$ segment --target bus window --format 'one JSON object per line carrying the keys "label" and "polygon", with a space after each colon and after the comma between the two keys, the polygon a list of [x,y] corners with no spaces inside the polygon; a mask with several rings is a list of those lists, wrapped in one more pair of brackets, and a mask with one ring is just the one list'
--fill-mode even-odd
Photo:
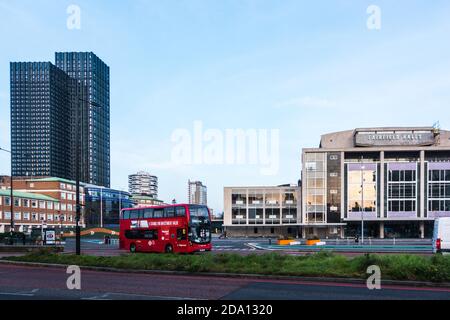
{"label": "bus window", "polygon": [[122,212],[122,219],[129,219],[130,217],[130,211],[128,210],[126,210]]}
{"label": "bus window", "polygon": [[137,210],[132,210],[130,211],[130,215],[129,219],[138,219],[139,213],[139,211]]}
{"label": "bus window", "polygon": [[179,217],[184,217],[186,216],[186,212],[185,207],[176,207],[176,216]]}
{"label": "bus window", "polygon": [[177,229],[177,240],[187,240],[187,236],[186,229],[182,228],[184,229]]}
{"label": "bus window", "polygon": [[162,218],[164,213],[164,209],[162,208],[160,209],[155,209],[154,212],[154,218]]}
{"label": "bus window", "polygon": [[156,240],[158,239],[158,231],[156,230],[147,230],[143,232],[143,239]]}
{"label": "bus window", "polygon": [[147,218],[153,218],[153,209],[145,209],[144,212],[144,216],[142,217]]}
{"label": "bus window", "polygon": [[165,208],[165,217],[166,217],[170,218],[175,217],[175,208],[173,207],[167,207],[169,208]]}
{"label": "bus window", "polygon": [[139,237],[139,231],[137,230],[126,230],[125,233],[125,237],[128,239],[138,239]]}

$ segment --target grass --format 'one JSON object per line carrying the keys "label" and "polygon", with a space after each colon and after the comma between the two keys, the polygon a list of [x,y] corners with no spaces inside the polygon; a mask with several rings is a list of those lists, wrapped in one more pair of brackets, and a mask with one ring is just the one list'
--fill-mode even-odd
{"label": "grass", "polygon": [[255,254],[244,256],[230,253],[185,255],[179,254],[143,254],[123,255],[114,257],[80,256],[61,254],[52,254],[46,251],[42,251],[19,257],[8,257],[4,260],[63,264],[68,265],[110,267],[122,269],[147,270],[162,270],[196,272],[208,272],[292,276],[329,277],[356,278],[367,278],[366,270],[369,265],[377,265],[381,268],[382,279],[442,282],[450,282],[450,256],[443,256],[437,255],[429,257],[403,254],[397,255],[382,255],[368,254],[351,258],[325,251],[305,256],[296,256],[282,255],[277,253]]}

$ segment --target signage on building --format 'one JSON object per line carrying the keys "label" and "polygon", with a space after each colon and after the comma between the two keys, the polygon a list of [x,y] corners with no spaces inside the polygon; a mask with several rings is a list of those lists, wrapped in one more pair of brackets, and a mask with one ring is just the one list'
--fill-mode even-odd
{"label": "signage on building", "polygon": [[427,146],[435,144],[435,136],[433,132],[389,132],[391,133],[383,132],[372,133],[364,132],[357,132],[355,136],[355,146],[364,146],[368,147],[373,146]]}

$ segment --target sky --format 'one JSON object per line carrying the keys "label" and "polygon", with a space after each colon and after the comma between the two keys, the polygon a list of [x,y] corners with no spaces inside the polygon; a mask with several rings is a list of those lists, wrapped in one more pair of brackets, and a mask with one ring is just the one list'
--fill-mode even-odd
{"label": "sky", "polygon": [[[54,61],[54,51],[92,51],[111,67],[111,180],[113,188],[127,190],[127,175],[143,169],[159,177],[159,198],[168,202],[175,198],[178,203],[187,201],[187,179],[204,181],[208,188],[208,205],[217,212],[223,211],[223,186],[267,186],[298,182],[301,172],[301,148],[318,147],[321,134],[363,127],[394,126],[431,126],[438,121],[443,129],[450,128],[450,2],[446,0],[398,0],[394,1],[364,0],[309,1],[291,0],[70,0],[0,0],[0,147],[10,148],[9,61]],[[247,144],[246,152],[256,145],[280,162],[269,174],[263,172],[261,156],[253,163],[248,156],[244,162],[226,162],[227,131],[248,130],[268,134],[267,142],[258,134],[258,144]],[[202,155],[199,161],[174,161],[180,149]],[[75,16],[67,9],[71,4],[80,9],[79,28],[68,28],[67,22]],[[0,174],[10,175],[10,161],[8,153],[0,152]],[[199,123],[203,129],[202,146],[195,138]],[[381,28],[368,28],[368,22],[375,17]],[[372,5],[378,6],[377,14],[367,9]],[[205,154],[213,154],[214,161],[210,162]],[[182,140],[173,139],[181,134]]]}

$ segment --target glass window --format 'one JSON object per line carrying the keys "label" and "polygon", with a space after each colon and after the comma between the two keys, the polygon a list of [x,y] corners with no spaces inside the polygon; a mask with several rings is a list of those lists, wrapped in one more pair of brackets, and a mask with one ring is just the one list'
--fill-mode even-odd
{"label": "glass window", "polygon": [[185,207],[181,207],[183,206],[179,207],[176,207],[176,216],[178,217],[182,217],[186,216],[186,211]]}
{"label": "glass window", "polygon": [[139,217],[139,210],[131,210],[130,213],[130,219],[138,219]]}
{"label": "glass window", "polygon": [[130,212],[129,210],[125,210],[123,211],[122,212],[122,219],[129,219],[130,217]]}
{"label": "glass window", "polygon": [[144,210],[144,215],[143,217],[147,219],[152,218],[153,218],[153,209],[149,208],[145,209]]}
{"label": "glass window", "polygon": [[168,207],[166,208],[165,209],[165,217],[166,217],[170,218],[175,217],[175,207]]}
{"label": "glass window", "polygon": [[158,208],[160,209],[154,209],[154,218],[162,218],[164,215],[164,209],[162,208]]}

